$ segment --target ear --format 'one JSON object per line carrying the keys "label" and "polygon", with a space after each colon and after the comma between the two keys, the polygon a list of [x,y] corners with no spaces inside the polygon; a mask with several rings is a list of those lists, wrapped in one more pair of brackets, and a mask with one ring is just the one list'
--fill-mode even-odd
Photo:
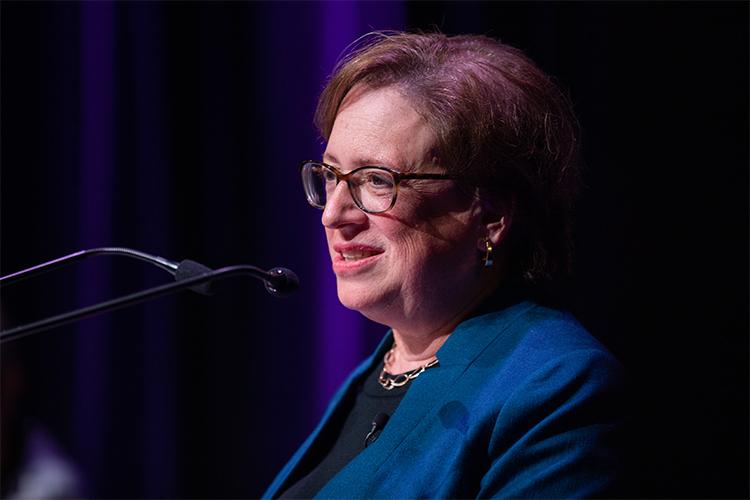
{"label": "ear", "polygon": [[483,202],[481,235],[477,244],[480,251],[485,251],[485,242],[488,237],[493,247],[497,248],[508,237],[510,229],[512,225],[515,208],[515,198],[502,203],[492,202]]}

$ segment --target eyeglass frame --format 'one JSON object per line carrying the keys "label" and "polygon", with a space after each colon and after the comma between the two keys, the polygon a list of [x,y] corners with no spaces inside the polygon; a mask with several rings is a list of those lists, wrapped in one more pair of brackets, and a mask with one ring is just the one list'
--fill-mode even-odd
{"label": "eyeglass frame", "polygon": [[[301,177],[305,165],[312,164],[323,167],[333,172],[336,177],[336,187],[342,181],[346,181],[349,193],[356,206],[361,210],[366,213],[375,215],[384,213],[392,209],[396,202],[397,198],[399,185],[402,180],[416,179],[449,180],[455,180],[456,176],[450,174],[428,173],[404,173],[387,167],[374,165],[367,165],[356,168],[345,174],[335,167],[320,161],[310,160],[305,160],[300,165],[299,169]],[[364,208],[361,203],[354,195],[350,178],[356,173],[365,169],[375,169],[385,171],[394,177],[394,191],[390,205],[385,209],[378,211],[371,211]],[[309,196],[305,195],[309,205],[322,210],[325,209],[325,205],[317,205],[312,203]]]}

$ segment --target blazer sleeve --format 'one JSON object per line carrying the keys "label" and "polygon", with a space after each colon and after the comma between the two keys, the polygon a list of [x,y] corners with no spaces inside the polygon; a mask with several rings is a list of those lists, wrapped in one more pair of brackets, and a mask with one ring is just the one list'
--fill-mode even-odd
{"label": "blazer sleeve", "polygon": [[489,468],[481,481],[480,498],[575,498],[617,496],[623,473],[621,444],[624,420],[625,394],[622,368],[610,354],[602,350],[586,349],[570,352],[550,361],[535,371],[514,390],[497,415],[488,448]]}

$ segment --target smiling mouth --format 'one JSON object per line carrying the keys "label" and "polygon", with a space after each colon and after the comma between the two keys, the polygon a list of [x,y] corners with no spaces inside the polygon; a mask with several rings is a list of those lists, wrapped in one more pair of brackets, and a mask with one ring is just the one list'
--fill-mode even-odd
{"label": "smiling mouth", "polygon": [[351,251],[339,252],[338,254],[340,258],[348,262],[361,260],[378,254],[382,252],[371,250],[349,250]]}
{"label": "smiling mouth", "polygon": [[335,248],[332,261],[333,270],[338,277],[352,277],[360,274],[371,268],[381,259],[385,252],[381,249],[365,246],[358,246],[352,245],[348,247],[342,245],[341,247]]}

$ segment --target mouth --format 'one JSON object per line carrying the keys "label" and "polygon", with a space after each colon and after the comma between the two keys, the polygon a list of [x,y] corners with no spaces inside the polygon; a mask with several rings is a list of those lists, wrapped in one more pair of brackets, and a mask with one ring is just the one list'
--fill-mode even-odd
{"label": "mouth", "polygon": [[337,275],[350,274],[361,270],[377,261],[384,252],[383,250],[373,247],[358,245],[337,245],[332,249],[334,250],[333,259],[333,270]]}
{"label": "mouth", "polygon": [[347,251],[338,252],[339,257],[345,261],[349,262],[361,260],[383,252],[372,250],[349,250]]}

